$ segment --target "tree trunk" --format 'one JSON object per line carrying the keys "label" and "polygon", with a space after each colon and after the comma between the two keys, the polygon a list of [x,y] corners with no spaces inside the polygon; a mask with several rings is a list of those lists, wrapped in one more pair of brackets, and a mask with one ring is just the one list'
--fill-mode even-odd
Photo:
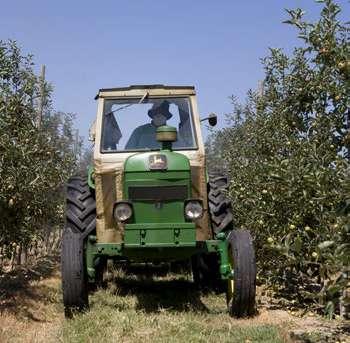
{"label": "tree trunk", "polygon": [[17,253],[16,259],[16,263],[18,266],[21,265],[21,261],[22,249],[22,244],[20,244],[16,249],[16,255]]}

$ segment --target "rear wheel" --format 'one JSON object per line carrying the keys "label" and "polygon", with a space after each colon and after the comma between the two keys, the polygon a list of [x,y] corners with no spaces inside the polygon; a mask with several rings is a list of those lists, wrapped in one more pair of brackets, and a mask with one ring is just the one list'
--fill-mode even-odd
{"label": "rear wheel", "polygon": [[226,176],[222,175],[209,175],[209,185],[208,200],[209,210],[213,233],[216,234],[222,232],[231,231],[233,223],[233,219],[231,201],[227,198],[225,193],[228,189],[229,184]]}
{"label": "rear wheel", "polygon": [[63,298],[66,317],[71,317],[74,311],[82,311],[88,308],[88,284],[87,273],[85,263],[85,241],[89,233],[94,232],[96,220],[96,206],[94,196],[89,187],[86,178],[78,177],[73,177],[67,182],[67,191],[66,223],[63,233],[62,240],[61,263]]}
{"label": "rear wheel", "polygon": [[256,268],[255,253],[252,238],[248,230],[232,230],[228,236],[228,248],[229,258],[234,274],[233,279],[229,279],[227,285],[227,291],[226,296],[228,309],[231,316],[240,317],[245,317],[254,315],[256,311],[255,301],[256,289]]}
{"label": "rear wheel", "polygon": [[198,289],[205,292],[208,291],[214,291],[219,292],[223,291],[224,287],[219,270],[219,259],[216,253],[210,254],[202,254],[194,255],[191,260],[192,265],[193,279],[195,284]]}
{"label": "rear wheel", "polygon": [[95,283],[96,287],[104,288],[105,286],[105,275],[107,271],[107,259],[102,257],[101,257],[96,261],[95,266],[95,273],[96,271],[95,278]]}
{"label": "rear wheel", "polygon": [[[209,175],[208,192],[208,200],[209,212],[212,230],[214,236],[221,232],[231,231],[233,218],[231,204],[230,200],[226,197],[225,192],[228,188],[228,180],[226,176],[216,174],[218,175]],[[221,279],[220,270],[219,272],[220,263],[218,254],[214,253],[215,254],[202,254],[192,257],[192,262],[193,278],[196,285],[202,290],[207,290],[224,291],[225,287]]]}

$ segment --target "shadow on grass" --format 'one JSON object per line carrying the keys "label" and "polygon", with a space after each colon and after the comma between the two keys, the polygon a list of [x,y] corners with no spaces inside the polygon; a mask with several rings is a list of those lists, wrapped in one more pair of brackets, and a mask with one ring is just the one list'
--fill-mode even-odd
{"label": "shadow on grass", "polygon": [[51,303],[56,302],[55,297],[52,293],[52,289],[44,285],[40,285],[39,287],[33,287],[30,282],[40,280],[52,276],[57,269],[57,267],[59,260],[58,256],[47,256],[39,258],[35,265],[26,267],[20,267],[10,272],[6,273],[0,274],[0,314],[6,311],[6,312],[29,320],[41,322],[46,321],[36,317],[33,313],[34,311],[33,304],[39,303]]}
{"label": "shadow on grass", "polygon": [[[124,296],[131,295],[136,296],[137,300],[136,309],[144,311],[148,313],[161,311],[163,309],[179,312],[190,311],[209,312],[208,308],[204,305],[200,298],[201,294],[192,281],[185,279],[179,275],[166,276],[167,269],[160,266],[134,268],[128,270],[125,275],[115,277],[114,281],[117,287],[116,292],[119,296]],[[157,278],[161,275],[161,279]]]}

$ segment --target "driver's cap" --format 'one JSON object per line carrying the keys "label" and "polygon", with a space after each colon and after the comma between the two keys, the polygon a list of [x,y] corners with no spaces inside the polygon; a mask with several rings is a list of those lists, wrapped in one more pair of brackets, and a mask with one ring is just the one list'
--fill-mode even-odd
{"label": "driver's cap", "polygon": [[161,113],[163,115],[167,118],[167,120],[171,118],[172,116],[172,115],[169,110],[169,107],[170,103],[166,100],[165,100],[160,103],[161,104],[154,103],[152,107],[148,112],[148,114],[152,119],[154,115],[157,114]]}

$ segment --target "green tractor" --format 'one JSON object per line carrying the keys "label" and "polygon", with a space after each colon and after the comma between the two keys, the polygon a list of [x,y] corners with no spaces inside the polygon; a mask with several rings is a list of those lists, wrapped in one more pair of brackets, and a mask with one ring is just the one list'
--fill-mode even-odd
{"label": "green tractor", "polygon": [[229,182],[224,175],[208,175],[205,166],[205,154],[201,131],[201,122],[207,120],[211,126],[216,125],[216,115],[212,114],[203,119],[199,117],[194,86],[139,85],[122,88],[101,89],[96,97],[98,104],[97,118],[90,132],[94,145],[93,165],[89,170],[86,177],[72,177],[67,184],[66,222],[62,239],[62,276],[63,298],[66,316],[70,317],[74,311],[82,311],[88,308],[88,289],[100,282],[108,261],[127,261],[131,263],[150,263],[191,261],[194,281],[201,289],[217,285],[224,285],[229,315],[237,317],[252,316],[255,312],[256,266],[252,238],[248,231],[233,228],[233,218],[230,201],[225,197]]}

